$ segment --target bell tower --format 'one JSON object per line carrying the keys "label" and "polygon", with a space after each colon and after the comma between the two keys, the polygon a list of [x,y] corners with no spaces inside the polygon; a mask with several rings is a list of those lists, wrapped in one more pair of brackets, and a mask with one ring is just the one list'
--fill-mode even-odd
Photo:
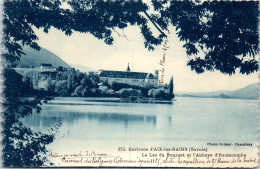
{"label": "bell tower", "polygon": [[157,70],[155,70],[155,78],[158,79],[159,75],[159,71]]}

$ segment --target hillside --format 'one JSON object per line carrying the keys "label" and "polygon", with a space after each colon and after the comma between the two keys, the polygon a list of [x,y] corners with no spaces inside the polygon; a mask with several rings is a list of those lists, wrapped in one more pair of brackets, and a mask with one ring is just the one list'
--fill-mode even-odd
{"label": "hillside", "polygon": [[176,96],[189,97],[206,97],[223,98],[231,98],[248,99],[257,99],[258,97],[258,83],[253,83],[243,88],[237,90],[231,91],[225,91],[225,90],[209,92],[202,92],[192,93],[186,92],[176,93]]}
{"label": "hillside", "polygon": [[253,99],[257,99],[258,97],[258,84],[256,83],[252,83],[254,84],[251,84],[241,89],[233,91],[228,95],[231,97],[240,98]]}
{"label": "hillside", "polygon": [[16,63],[18,68],[30,68],[34,67],[35,68],[40,67],[40,66],[42,63],[47,64],[52,64],[52,66],[56,67],[61,66],[65,67],[70,68],[70,66],[56,55],[49,51],[49,50],[43,48],[42,47],[40,51],[37,51],[27,46],[23,47],[24,54],[25,52],[26,54],[27,55],[22,55],[21,60]]}

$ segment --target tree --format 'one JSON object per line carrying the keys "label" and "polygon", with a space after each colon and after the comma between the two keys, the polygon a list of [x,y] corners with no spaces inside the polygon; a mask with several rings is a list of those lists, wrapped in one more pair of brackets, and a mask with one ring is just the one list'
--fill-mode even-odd
{"label": "tree", "polygon": [[68,93],[71,93],[72,90],[73,80],[72,81],[73,78],[71,74],[69,74],[67,78],[67,85]]}
{"label": "tree", "polygon": [[116,92],[120,97],[124,98],[133,97],[133,96],[137,97],[141,97],[142,95],[142,94],[141,90],[137,90],[130,88],[124,88]]}
{"label": "tree", "polygon": [[[15,61],[19,60],[23,53],[22,46],[27,45],[36,50],[40,50],[40,46],[37,43],[38,38],[32,27],[41,28],[47,33],[51,27],[57,28],[69,36],[74,31],[85,33],[89,33],[99,39],[103,39],[106,44],[113,45],[113,40],[112,32],[122,36],[118,31],[123,29],[130,25],[138,26],[144,39],[144,46],[149,50],[153,50],[155,45],[160,45],[167,36],[165,33],[171,25],[176,27],[178,36],[185,43],[184,46],[190,59],[187,65],[198,73],[216,70],[228,74],[234,74],[236,69],[240,69],[240,73],[244,73],[248,74],[258,70],[258,63],[254,57],[258,52],[258,2],[250,1],[237,1],[227,2],[207,1],[203,2],[193,1],[163,1],[152,0],[152,7],[140,0],[135,1],[115,0],[117,1],[75,0],[6,0],[4,4],[3,22],[4,26],[3,31],[3,45],[5,49],[2,55],[5,60],[11,63],[11,67],[15,65]],[[12,158],[12,151],[7,151],[12,149],[12,142],[8,141],[4,143],[4,151],[5,166],[10,166],[11,163],[6,163],[13,160],[16,164],[20,163],[23,166],[41,166],[44,160],[33,163],[34,158],[28,159],[24,153],[19,158]],[[3,105],[9,109],[3,114],[5,119],[9,117],[8,112],[22,113],[19,108],[13,104],[19,102],[18,106],[24,106],[25,104],[18,101],[12,103],[11,99]],[[21,123],[17,119],[5,121],[4,127],[12,127]],[[26,101],[27,104],[32,104],[39,108],[41,98],[36,98],[38,102]],[[156,38],[150,28],[154,28],[160,33]],[[7,140],[10,135],[9,130],[4,130],[3,132]],[[64,10],[62,3],[66,3],[71,7]],[[76,77],[74,82],[78,84],[82,78]],[[12,100],[19,97],[13,93]],[[4,74],[5,82],[11,79],[6,78],[7,74]],[[50,137],[44,143],[49,143],[52,137]],[[18,135],[12,136],[21,139]],[[148,10],[153,7],[155,11]],[[12,90],[12,88],[8,88],[5,90]],[[32,133],[27,132],[31,137]],[[79,76],[85,76],[80,73]],[[19,151],[22,153],[27,151]]]}
{"label": "tree", "polygon": [[78,86],[75,90],[73,94],[72,92],[72,96],[81,96],[79,97],[83,96],[84,87],[82,86]]}
{"label": "tree", "polygon": [[173,80],[173,75],[171,78],[168,86],[169,90],[169,94],[173,94],[174,87]]}
{"label": "tree", "polygon": [[100,83],[100,79],[99,76],[98,76],[94,74],[89,74],[88,77],[91,81],[91,82],[93,85],[93,87],[97,88],[98,87],[98,83]]}
{"label": "tree", "polygon": [[171,94],[166,91],[165,90],[165,89],[160,88],[158,89],[150,89],[148,92],[148,96],[151,97],[159,99],[170,100],[173,98],[174,98],[174,94]]}
{"label": "tree", "polygon": [[83,88],[83,90],[81,94],[83,97],[90,97],[92,93],[90,89],[86,88]]}
{"label": "tree", "polygon": [[166,92],[163,90],[157,89],[159,90],[155,90],[154,95],[155,98],[160,98],[158,99],[162,98],[161,99],[164,98],[165,98]]}
{"label": "tree", "polygon": [[39,72],[37,71],[33,71],[32,84],[32,86],[36,89],[38,89],[39,77]]}
{"label": "tree", "polygon": [[[46,145],[54,141],[55,133],[53,132],[46,134],[39,132],[34,132],[29,128],[23,125],[23,123],[19,120],[22,118],[33,113],[33,110],[36,110],[38,114],[42,108],[40,106],[43,99],[45,103],[49,98],[45,96],[33,98],[33,100],[28,100],[23,98],[25,95],[26,90],[24,88],[25,84],[22,80],[22,76],[12,69],[5,68],[3,71],[3,76],[5,77],[3,93],[5,97],[5,102],[3,103],[4,109],[2,113],[4,120],[2,124],[3,130],[2,132],[3,136],[2,145],[3,143],[3,165],[11,167],[34,167],[46,165],[51,165],[46,157],[47,152]],[[60,125],[61,124],[56,124],[55,131]]]}
{"label": "tree", "polygon": [[105,81],[104,80],[103,85],[109,87],[107,88],[111,88],[111,85],[107,82],[109,81]]}
{"label": "tree", "polygon": [[60,96],[68,96],[67,80],[62,80],[57,82],[56,83],[55,88],[55,92]]}
{"label": "tree", "polygon": [[63,67],[61,66],[60,66],[56,68],[57,71],[62,72],[63,71]]}
{"label": "tree", "polygon": [[243,73],[249,74],[258,70],[258,62],[255,57],[259,50],[258,45],[259,40],[258,39],[258,1],[206,1],[202,2],[196,1],[169,1],[171,2],[153,0],[154,9],[160,13],[160,17],[156,17],[158,23],[166,30],[169,25],[175,26],[179,39],[185,43],[183,46],[186,50],[189,60],[187,65],[189,66],[198,73],[202,73],[205,71],[211,71],[218,70],[223,73],[231,75],[234,74],[236,69],[240,69],[240,73],[245,74]]}
{"label": "tree", "polygon": [[88,89],[95,87],[91,80],[86,76],[80,81],[80,83],[83,87],[90,88]]}
{"label": "tree", "polygon": [[148,92],[148,96],[150,97],[154,97],[154,92],[158,89],[150,89]]}
{"label": "tree", "polygon": [[67,80],[68,90],[69,94],[71,94],[73,90],[75,83],[74,79],[75,77],[74,78],[75,74],[75,70],[73,69],[68,69],[68,75]]}
{"label": "tree", "polygon": [[112,81],[111,87],[114,91],[118,91],[124,88],[131,88],[132,86],[132,85],[125,83],[119,83],[114,81],[113,83]]}
{"label": "tree", "polygon": [[53,86],[51,77],[50,74],[47,78],[47,91],[49,91],[53,89]]}
{"label": "tree", "polygon": [[[184,46],[190,59],[187,65],[198,73],[202,73],[207,70],[208,71],[218,70],[223,73],[228,74],[234,74],[236,69],[240,69],[240,73],[244,73],[248,74],[258,70],[258,63],[254,56],[259,52],[258,43],[258,1],[207,1],[203,2],[193,1],[161,1],[153,0],[151,6],[141,1],[127,1],[123,0],[111,1],[100,1],[88,0],[84,1],[72,0],[19,0],[15,1],[7,0],[4,4],[4,16],[3,20],[4,26],[4,45],[7,52],[3,53],[3,57],[12,62],[19,59],[23,53],[21,45],[28,45],[37,50],[41,49],[36,42],[39,39],[31,27],[42,28],[47,34],[51,26],[63,31],[67,35],[71,35],[73,31],[85,33],[90,33],[98,39],[103,39],[105,43],[111,45],[113,42],[112,32],[116,32],[121,37],[117,30],[122,30],[130,25],[134,25],[138,26],[145,41],[143,45],[150,50],[154,50],[154,45],[159,45],[167,35],[163,32],[167,31],[170,25],[176,27],[177,33],[181,41],[184,41]],[[155,28],[160,33],[156,38],[150,28]],[[68,9],[62,8],[62,3],[66,3],[71,7]],[[148,10],[152,7],[154,8],[155,12]]]}
{"label": "tree", "polygon": [[[113,42],[112,31],[117,32],[116,29],[123,29],[129,25],[136,25],[140,27],[142,35],[144,36],[145,41],[144,43],[146,48],[150,50],[154,49],[153,45],[161,44],[163,35],[162,34],[155,38],[152,34],[148,25],[148,19],[143,16],[143,13],[147,15],[146,10],[148,10],[148,5],[139,0],[140,1],[126,1],[122,0],[114,1],[98,1],[88,0],[84,1],[72,0],[16,0],[18,1],[7,0],[4,4],[4,15],[3,22],[5,26],[4,29],[4,45],[8,51],[2,55],[9,61],[13,62],[19,59],[23,53],[21,44],[24,45],[28,45],[37,50],[41,50],[37,43],[38,38],[32,28],[32,27],[41,28],[47,33],[52,26],[62,31],[67,35],[71,35],[73,31],[76,31],[84,33],[90,33],[98,39],[104,39],[104,43],[111,45]],[[62,3],[67,3],[72,9],[62,9]]]}
{"label": "tree", "polygon": [[63,72],[58,71],[58,73],[56,75],[56,81],[59,81],[64,80],[63,77]]}

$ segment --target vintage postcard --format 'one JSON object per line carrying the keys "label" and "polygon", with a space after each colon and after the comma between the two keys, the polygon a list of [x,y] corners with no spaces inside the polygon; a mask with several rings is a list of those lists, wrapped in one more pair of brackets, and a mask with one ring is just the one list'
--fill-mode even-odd
{"label": "vintage postcard", "polygon": [[2,4],[3,9],[2,58],[2,143],[2,167],[160,167],[253,168],[258,166],[258,103],[259,38],[258,29],[259,1],[214,1],[116,0],[5,0]]}

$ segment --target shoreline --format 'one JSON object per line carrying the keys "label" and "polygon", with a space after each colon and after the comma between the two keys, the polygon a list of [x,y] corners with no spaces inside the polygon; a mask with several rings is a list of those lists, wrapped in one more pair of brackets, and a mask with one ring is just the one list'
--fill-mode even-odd
{"label": "shoreline", "polygon": [[89,104],[89,102],[100,102],[125,103],[150,103],[167,104],[174,104],[171,102],[176,101],[175,99],[169,100],[161,100],[152,98],[148,98],[142,99],[133,100],[126,98],[108,97],[54,97],[54,99],[50,101],[48,101],[48,104],[68,104],[72,105],[77,104],[83,105],[85,104]]}

